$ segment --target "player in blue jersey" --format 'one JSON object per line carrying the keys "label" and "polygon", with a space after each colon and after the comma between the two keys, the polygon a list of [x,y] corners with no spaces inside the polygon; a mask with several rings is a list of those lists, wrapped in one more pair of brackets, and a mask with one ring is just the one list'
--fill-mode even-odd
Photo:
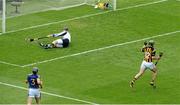
{"label": "player in blue jersey", "polygon": [[32,98],[35,98],[37,104],[40,104],[40,99],[41,97],[40,92],[40,88],[42,88],[42,81],[40,79],[40,75],[38,75],[38,68],[37,67],[33,67],[32,72],[32,74],[29,74],[27,77],[26,83],[29,85],[29,90],[28,94],[27,105],[31,105],[32,101]]}

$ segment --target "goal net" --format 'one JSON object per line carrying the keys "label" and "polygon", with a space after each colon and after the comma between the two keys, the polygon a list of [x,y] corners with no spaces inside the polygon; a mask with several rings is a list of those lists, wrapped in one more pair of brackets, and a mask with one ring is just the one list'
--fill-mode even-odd
{"label": "goal net", "polygon": [[[76,7],[84,5],[88,5],[86,6],[92,5],[92,6],[96,4],[98,1],[101,2],[107,2],[107,1],[112,5],[114,10],[116,6],[116,0],[82,0],[0,0],[0,16],[1,21],[0,23],[2,24],[0,28],[0,32],[3,33],[5,32],[5,26],[10,27],[11,31],[15,26],[16,28],[15,24],[14,26],[12,24],[14,23],[8,23],[11,24],[12,25],[11,27],[7,24],[8,22],[6,21],[10,20],[12,19],[10,18],[14,18],[19,16],[31,14],[35,13],[42,12],[50,10],[61,10],[69,8]],[[7,32],[7,29],[6,30]]]}

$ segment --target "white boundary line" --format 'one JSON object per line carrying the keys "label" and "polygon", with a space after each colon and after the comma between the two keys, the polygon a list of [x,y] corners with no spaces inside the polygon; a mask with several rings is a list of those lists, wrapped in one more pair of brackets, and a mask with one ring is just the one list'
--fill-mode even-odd
{"label": "white boundary line", "polygon": [[171,35],[176,33],[180,33],[180,30],[176,31],[166,33],[153,36],[140,39],[132,41],[122,43],[118,44],[116,44],[109,46],[99,48],[91,50],[89,50],[82,52],[69,55],[58,57],[51,59],[38,62],[34,63],[21,66],[22,67],[26,67],[33,66],[33,65],[45,63],[57,60],[66,58],[71,57],[72,57],[85,54],[89,53],[103,50],[111,48],[125,45],[134,43],[139,42],[141,41],[150,39],[160,37]]}
{"label": "white boundary line", "polygon": [[[20,30],[9,31],[3,34],[10,33],[21,31],[35,28],[49,25],[61,23],[69,21],[81,19],[85,18],[99,15],[104,14],[111,12],[115,12],[112,10],[107,11],[98,13],[91,14],[78,17],[73,18],[60,21],[47,23],[45,24],[38,25],[30,27],[19,29]],[[169,0],[161,0],[159,1],[158,1],[147,3],[137,5],[133,6],[126,7],[124,8],[117,9],[114,11],[119,11],[126,10],[134,8],[146,6],[154,4],[161,3]],[[2,34],[3,33],[0,34],[1,36]]]}
{"label": "white boundary line", "polygon": [[0,61],[1,64],[4,64],[13,66],[18,67],[23,67],[21,65],[10,63],[2,61]]}
{"label": "white boundary line", "polygon": [[[23,65],[23,66],[16,64],[6,62],[2,61],[0,61],[0,63],[9,65],[17,67],[25,67],[32,66],[32,65],[44,63],[56,60],[65,58],[78,55],[85,54],[91,52],[97,51],[100,50],[107,49],[107,47],[103,47],[105,48],[100,48],[92,50],[86,51],[83,52],[70,55],[62,56],[63,57],[58,57],[53,59],[47,60],[42,61],[30,64]],[[117,10],[124,10],[128,9],[133,8],[144,6],[150,5],[153,4],[160,3],[168,0],[162,0],[160,1],[152,2],[150,3],[142,4],[134,6],[124,8],[120,9]],[[95,14],[88,15],[80,17],[77,17],[76,20],[77,19],[88,17],[102,14],[107,13],[112,11],[106,11],[106,12]],[[73,19],[68,19],[63,21],[59,21],[61,22],[73,20],[75,20],[75,19],[74,17]],[[169,34],[167,35],[174,33],[174,32],[177,33],[180,31],[175,31],[173,32],[166,33],[164,34]],[[117,45],[107,46],[111,48],[112,47],[114,47],[118,45],[119,46],[120,45],[122,44],[117,44]],[[128,43],[130,42],[126,42],[124,43]],[[124,45],[123,42],[122,45]],[[134,42],[133,40],[132,42]]]}
{"label": "white boundary line", "polygon": [[21,68],[32,66],[38,64],[46,63],[49,62],[57,60],[66,58],[71,57],[72,57],[85,54],[89,53],[103,50],[111,48],[125,45],[134,43],[139,42],[141,41],[150,39],[155,38],[166,36],[178,33],[180,33],[180,30],[176,31],[175,31],[162,34],[156,35],[153,36],[140,39],[127,42],[116,44],[109,46],[99,48],[91,50],[89,50],[82,52],[69,55],[58,57],[52,59],[41,61],[34,63],[23,65],[22,66],[20,65],[10,63],[1,61],[0,62],[1,63],[8,65],[14,66],[17,67],[23,67]]}
{"label": "white boundary line", "polygon": [[[88,104],[97,105],[101,105],[96,103],[83,100],[82,100],[75,98],[64,96],[52,93],[41,91],[41,93],[47,95],[57,97],[66,99],[75,101],[80,102],[82,102]],[[28,90],[28,88],[23,87],[15,85],[9,84],[4,82],[0,82],[0,85],[8,86],[11,87],[23,90]],[[14,105],[20,105],[18,104],[11,104]],[[165,104],[159,104],[162,105],[167,105]],[[180,105],[180,104],[173,104],[176,105]],[[128,104],[126,105],[130,105],[132,104]],[[9,104],[4,104],[7,105]],[[19,104],[22,105],[24,104]],[[51,105],[53,104],[48,104]],[[54,104],[57,105],[59,104]]]}
{"label": "white boundary line", "polygon": [[[74,98],[60,95],[52,93],[41,91],[42,94],[45,94],[51,96],[62,98],[75,101],[80,102],[86,103],[87,104],[98,105],[98,104],[91,102],[87,101]],[[0,82],[0,85],[2,85],[16,88],[24,90],[29,90],[27,88],[19,86],[6,83],[2,82]]]}

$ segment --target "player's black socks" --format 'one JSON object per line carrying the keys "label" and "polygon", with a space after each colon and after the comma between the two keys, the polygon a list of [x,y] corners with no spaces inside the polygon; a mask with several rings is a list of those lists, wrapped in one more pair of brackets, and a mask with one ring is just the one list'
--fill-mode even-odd
{"label": "player's black socks", "polygon": [[136,80],[138,79],[134,78],[133,79],[130,83],[130,87],[132,87],[133,88]]}
{"label": "player's black socks", "polygon": [[138,79],[134,77],[132,81],[134,82]]}
{"label": "player's black socks", "polygon": [[154,80],[153,79],[150,83],[150,84],[153,88],[154,90],[156,87]]}

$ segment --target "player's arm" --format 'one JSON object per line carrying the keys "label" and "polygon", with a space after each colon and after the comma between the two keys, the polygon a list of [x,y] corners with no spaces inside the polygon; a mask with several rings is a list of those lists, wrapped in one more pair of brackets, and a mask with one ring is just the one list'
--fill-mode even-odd
{"label": "player's arm", "polygon": [[63,32],[55,34],[52,34],[52,37],[56,37],[63,36],[67,34],[67,31],[63,31]]}
{"label": "player's arm", "polygon": [[29,79],[29,75],[28,75],[26,80],[25,81],[26,85],[29,81],[28,82]]}
{"label": "player's arm", "polygon": [[155,48],[152,52],[152,56],[156,56],[156,51]]}
{"label": "player's arm", "polygon": [[42,87],[42,82],[39,77],[38,79],[37,77],[37,83],[40,87],[41,89]]}
{"label": "player's arm", "polygon": [[65,35],[67,33],[62,32],[60,33],[58,33],[47,35],[47,37],[57,37]]}
{"label": "player's arm", "polygon": [[163,56],[163,52],[160,52],[159,55],[154,57],[154,59],[159,60],[161,60],[159,59]]}
{"label": "player's arm", "polygon": [[151,56],[152,54],[152,59],[155,60],[160,60],[160,56],[158,56],[160,55],[156,56],[156,49],[153,50]]}
{"label": "player's arm", "polygon": [[163,55],[163,52],[160,52],[158,57],[159,57],[155,63],[156,66]]}
{"label": "player's arm", "polygon": [[145,52],[145,46],[146,48],[145,44],[141,49],[141,52]]}
{"label": "player's arm", "polygon": [[145,49],[147,45],[147,41],[145,41],[143,47],[141,48],[141,52],[145,52]]}
{"label": "player's arm", "polygon": [[155,60],[160,60],[161,57],[159,56],[152,56],[152,59]]}

